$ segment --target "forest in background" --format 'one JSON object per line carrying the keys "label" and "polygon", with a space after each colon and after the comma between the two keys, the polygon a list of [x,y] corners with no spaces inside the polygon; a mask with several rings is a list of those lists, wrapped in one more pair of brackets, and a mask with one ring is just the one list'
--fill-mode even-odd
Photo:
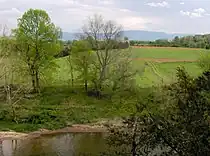
{"label": "forest in background", "polygon": [[149,46],[166,47],[180,47],[195,48],[199,48],[210,49],[210,35],[208,34],[204,34],[206,35],[200,35],[188,36],[180,37],[176,36],[173,40],[164,39],[160,39],[153,41],[141,41],[131,40],[130,43],[131,46]]}

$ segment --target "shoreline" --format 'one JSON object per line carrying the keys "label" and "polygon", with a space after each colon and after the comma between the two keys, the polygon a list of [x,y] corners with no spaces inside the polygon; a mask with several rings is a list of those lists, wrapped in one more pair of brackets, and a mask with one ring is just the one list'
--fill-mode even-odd
{"label": "shoreline", "polygon": [[28,133],[22,133],[10,131],[0,131],[0,141],[9,140],[25,139],[44,136],[49,135],[54,135],[66,133],[105,133],[107,132],[107,128],[105,126],[93,125],[87,125],[83,124],[81,125],[72,125],[71,127],[61,128],[63,129],[54,130],[40,129],[40,130]]}
{"label": "shoreline", "polygon": [[107,119],[102,119],[98,121],[92,123],[86,124],[74,124],[70,126],[65,127],[60,129],[51,130],[45,129],[40,129],[36,131],[24,133],[23,131],[23,133],[12,131],[0,131],[0,142],[4,140],[13,140],[26,139],[30,139],[44,136],[51,135],[56,135],[68,133],[107,133],[108,131],[108,126],[114,126],[119,127],[117,126],[122,126],[122,121],[120,118],[116,118],[111,120]]}

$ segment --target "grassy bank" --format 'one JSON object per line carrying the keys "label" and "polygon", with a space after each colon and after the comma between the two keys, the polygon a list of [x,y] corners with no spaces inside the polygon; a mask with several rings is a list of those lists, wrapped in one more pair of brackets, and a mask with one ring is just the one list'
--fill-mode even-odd
{"label": "grassy bank", "polygon": [[[20,132],[34,131],[40,129],[58,129],[75,124],[83,124],[95,122],[104,119],[113,119],[113,118],[126,116],[134,112],[137,100],[130,95],[116,94],[110,99],[106,98],[98,99],[94,97],[87,96],[79,82],[75,81],[75,87],[72,88],[71,83],[71,76],[69,68],[68,59],[66,57],[54,60],[58,67],[56,71],[46,77],[42,82],[42,89],[40,95],[29,98],[23,98],[15,107],[15,113],[17,117],[17,122],[12,121],[12,111],[11,106],[2,101],[0,109],[0,131],[14,130]],[[137,85],[140,87],[139,98],[144,100],[144,98],[154,86],[162,85],[171,83],[175,81],[176,69],[179,66],[184,66],[191,76],[197,76],[201,71],[196,62],[163,62],[147,61],[143,58],[158,58],[181,59],[198,59],[201,51],[205,51],[206,50],[170,48],[140,48],[136,49],[132,49],[133,58],[142,58],[142,60],[133,59],[133,66],[137,69],[141,69],[136,78]],[[76,78],[77,73],[74,73]]]}
{"label": "grassy bank", "polygon": [[[127,97],[119,99],[118,95],[114,96],[111,100],[103,98],[102,99],[98,99],[94,97],[89,97],[80,89],[71,89],[65,86],[56,86],[52,87],[47,87],[43,89],[41,94],[36,97],[32,99],[24,99],[18,104],[16,108],[17,122],[12,122],[11,115],[11,110],[8,105],[4,104],[4,107],[0,107],[0,131],[4,131],[13,130],[20,132],[24,132],[33,131],[40,129],[49,129],[51,130],[58,129],[75,124],[80,124],[93,123],[101,120],[102,119],[112,119],[116,117],[121,117],[126,116],[134,112],[136,100],[131,97]],[[141,91],[144,92],[145,88]]]}
{"label": "grassy bank", "polygon": [[143,47],[141,48],[133,48],[132,50],[133,58],[154,58],[158,59],[159,58],[176,59],[182,59],[193,60],[197,60],[201,53],[205,53],[210,51],[209,50],[203,49],[184,48],[174,48],[160,47],[162,48],[156,47],[158,48],[152,47],[154,48],[147,47]]}

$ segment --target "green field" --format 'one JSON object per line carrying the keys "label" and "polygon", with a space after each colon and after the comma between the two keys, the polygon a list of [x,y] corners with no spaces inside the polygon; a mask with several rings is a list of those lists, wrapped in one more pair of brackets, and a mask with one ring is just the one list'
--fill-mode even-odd
{"label": "green field", "polygon": [[[207,50],[201,49],[195,49],[173,48],[150,48],[152,49],[146,48],[133,48],[132,51],[132,57],[134,58],[133,63],[134,68],[139,69],[140,71],[136,79],[138,84],[142,87],[149,87],[153,85],[159,85],[163,83],[170,83],[174,81],[175,80],[176,72],[176,68],[180,66],[182,66],[187,70],[190,75],[195,76],[202,72],[201,71],[201,70],[198,66],[196,61],[200,56],[203,53],[209,52]],[[70,71],[69,71],[67,58],[61,58],[55,61],[57,62],[57,63],[60,67],[54,75],[53,77],[54,77],[53,83],[56,84],[65,84],[70,82]],[[161,59],[161,58],[166,60],[166,61],[160,62],[156,62],[155,59]],[[171,62],[167,62],[167,58],[168,59],[172,61]],[[144,60],[145,58],[148,59],[153,59],[151,60]],[[182,61],[186,59],[186,62]],[[192,60],[191,62],[188,60]]]}
{"label": "green field", "polygon": [[196,63],[190,63],[182,62],[184,63],[178,62],[180,63],[175,62],[169,63],[154,63],[150,62],[150,66],[149,64],[145,69],[144,73],[141,75],[137,76],[137,82],[140,86],[145,87],[149,87],[153,85],[158,85],[172,83],[176,78],[176,71],[177,67],[184,67],[189,74],[193,76],[197,76],[200,72],[201,74],[201,69],[198,67]]}
{"label": "green field", "polygon": [[[138,84],[142,87],[149,87],[155,85],[159,85],[163,83],[170,83],[174,81],[175,80],[176,72],[176,68],[180,66],[182,66],[186,69],[189,74],[193,76],[197,76],[201,71],[201,70],[198,66],[196,61],[200,56],[203,53],[209,52],[207,50],[201,49],[194,49],[172,48],[150,48],[152,49],[146,48],[133,48],[132,51],[132,57],[134,58],[133,63],[134,68],[140,70],[139,74],[138,74],[136,79]],[[69,71],[67,58],[61,58],[55,61],[57,62],[57,63],[60,67],[54,75],[53,77],[54,77],[53,83],[56,84],[65,84],[70,82],[70,71]],[[160,59],[162,58],[166,60],[166,61],[160,62],[156,62],[155,59]],[[153,60],[144,60],[145,58],[147,59],[151,58]],[[168,59],[172,61],[171,62],[167,62],[167,58]],[[186,60],[186,63],[181,61]],[[191,62],[188,60],[192,60]]]}
{"label": "green field", "polygon": [[153,48],[146,47],[148,48],[132,48],[133,58],[161,58],[176,59],[197,60],[201,53],[202,53],[210,51],[208,50],[202,49],[184,48],[157,48],[151,47]]}
{"label": "green field", "polygon": [[[137,69],[142,67],[144,65],[144,72],[139,74],[136,79],[138,84],[143,87],[148,87],[154,85],[159,85],[173,82],[176,78],[176,71],[177,67],[184,67],[189,74],[193,76],[197,76],[198,74],[202,72],[200,68],[197,64],[197,62],[196,62],[201,55],[208,52],[208,50],[200,49],[168,48],[133,48],[132,50],[134,61],[134,65]],[[163,59],[163,61],[155,61],[159,59],[159,60]],[[146,61],[146,65],[143,64],[145,64]],[[143,60],[146,59],[148,60]]]}

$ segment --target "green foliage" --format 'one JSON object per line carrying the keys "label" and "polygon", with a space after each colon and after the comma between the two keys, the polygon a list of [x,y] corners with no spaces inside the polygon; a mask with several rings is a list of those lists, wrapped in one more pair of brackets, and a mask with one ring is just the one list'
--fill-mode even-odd
{"label": "green foliage", "polygon": [[198,65],[202,70],[207,71],[210,69],[210,54],[206,53],[208,54],[205,54],[201,55],[199,59],[198,60]]}
{"label": "green foliage", "polygon": [[209,102],[208,98],[209,98],[208,94],[209,90],[202,88],[206,86],[200,86],[202,80],[204,82],[209,82],[209,76],[204,78],[203,75],[209,75],[205,73],[196,79],[191,78],[184,70],[179,68],[177,73],[178,79],[177,83],[172,84],[169,91],[173,99],[169,104],[171,111],[169,111],[165,117],[164,115],[160,121],[155,120],[162,123],[158,125],[162,128],[158,128],[158,132],[163,140],[164,144],[171,147],[173,151],[178,153],[180,155],[206,155],[209,151],[209,136],[210,138],[208,117],[209,113]]}
{"label": "green foliage", "polygon": [[4,58],[12,55],[12,51],[14,47],[15,43],[14,45],[15,41],[14,40],[7,36],[4,36],[0,38],[0,57]]}
{"label": "green foliage", "polygon": [[128,41],[129,39],[126,35],[124,38],[125,41]]}
{"label": "green foliage", "polygon": [[37,10],[29,9],[28,11],[24,13],[22,17],[18,20],[18,28],[14,30],[13,31],[16,41],[16,50],[18,50],[19,54],[20,55],[16,55],[22,59],[26,64],[28,68],[28,71],[31,77],[34,90],[36,93],[39,89],[39,80],[40,72],[50,67],[55,54],[55,53],[59,51],[60,43],[58,40],[61,34],[60,29],[55,26],[51,21],[50,18],[47,13],[43,10]]}
{"label": "green foliage", "polygon": [[96,59],[95,56],[94,52],[91,50],[91,46],[88,41],[84,40],[80,40],[82,41],[77,41],[73,42],[71,49],[71,56],[69,56],[70,61],[74,64],[74,68],[78,73],[77,80],[81,80],[83,82],[86,93],[87,92],[88,86],[88,81],[90,81],[92,77],[91,70],[92,64],[93,66],[93,61]]}
{"label": "green foliage", "polygon": [[175,36],[173,40],[171,41],[169,41],[165,39],[160,39],[153,41],[130,41],[130,45],[133,46],[137,45],[144,46],[149,46],[166,47],[183,47],[196,48],[200,48],[209,49],[210,44],[209,41],[210,35],[206,34],[208,35],[203,35],[187,36],[181,37]]}
{"label": "green foliage", "polygon": [[[116,95],[112,100],[108,100],[105,98],[99,100],[93,97],[88,97],[83,91],[81,87],[75,88],[77,87],[71,88],[67,86],[56,86],[52,87],[47,87],[41,90],[41,95],[34,98],[30,99],[23,98],[20,102],[17,109],[17,118],[18,124],[12,121],[12,115],[10,109],[8,105],[1,105],[0,110],[0,123],[9,123],[0,125],[0,129],[4,129],[8,128],[12,130],[23,131],[32,131],[37,130],[41,128],[50,129],[56,129],[63,128],[72,124],[82,124],[96,122],[102,119],[112,119],[116,117],[121,117],[126,116],[130,114],[134,111],[133,105],[135,104],[135,95],[131,98],[126,97],[122,97],[120,104],[120,99]],[[145,93],[144,89],[142,89],[142,93]]]}
{"label": "green foliage", "polygon": [[23,46],[24,49],[20,49],[24,51],[24,50],[27,51],[27,47],[29,47],[28,55],[24,53],[20,56],[25,57],[30,57],[30,61],[34,61],[34,60],[36,56],[36,51],[39,51],[39,60],[44,62],[39,62],[40,64],[44,64],[46,59],[42,59],[42,58],[47,57],[52,57],[58,50],[59,46],[58,41],[59,36],[60,38],[60,29],[55,26],[51,21],[50,18],[47,13],[43,10],[35,10],[31,9],[24,13],[24,15],[19,19],[18,20],[18,28],[14,30],[14,32],[16,39],[18,45]]}
{"label": "green foliage", "polygon": [[[138,71],[139,70],[135,69],[132,63],[131,55],[129,50],[123,50],[125,51],[121,51],[115,59],[116,59],[115,63],[111,66],[110,73],[112,73],[109,77],[107,84],[109,86],[110,86],[113,92],[123,92],[124,90],[128,90],[134,86],[136,85],[135,82],[135,76],[137,75]],[[140,69],[141,67],[137,68]]]}
{"label": "green foliage", "polygon": [[112,141],[110,145],[125,145],[130,148],[130,153],[134,155],[138,153],[142,155],[148,155],[145,152],[156,154],[152,151],[155,151],[163,155],[178,155],[182,156],[187,155],[187,156],[208,155],[210,143],[209,141],[210,137],[209,117],[210,113],[209,108],[210,104],[209,101],[210,71],[205,72],[200,76],[195,79],[189,76],[183,68],[177,68],[177,82],[167,86],[159,94],[149,94],[154,96],[148,96],[148,100],[144,103],[140,102],[134,115],[125,120],[125,124],[112,130],[110,140]]}
{"label": "green foliage", "polygon": [[[127,46],[123,45],[124,43],[120,43],[119,39],[121,36],[121,26],[119,26],[113,21],[108,20],[108,21],[103,20],[102,16],[94,15],[93,17],[89,19],[87,23],[83,28],[84,38],[88,41],[91,46],[91,49],[93,49],[95,58],[93,62],[92,79],[92,83],[94,87],[94,91],[92,91],[91,95],[95,95],[100,98],[102,92],[107,89],[108,89],[112,88],[110,82],[112,78],[113,74],[113,72],[116,72],[115,67],[118,67],[123,64],[121,60],[128,60],[128,56],[124,55],[125,54],[125,50],[121,50],[126,48],[128,51],[129,43],[125,43]],[[119,82],[122,79],[118,79]],[[127,75],[123,77],[125,78]],[[122,77],[122,75],[119,76]]]}
{"label": "green foliage", "polygon": [[82,53],[82,54],[87,52],[88,53],[89,52],[90,54],[91,50],[91,46],[87,40],[79,40],[81,41],[76,41],[72,43],[72,48],[71,46],[72,50],[72,54],[74,55],[78,55]]}
{"label": "green foliage", "polygon": [[[109,21],[102,23],[96,21],[88,24],[95,24],[95,30],[90,29],[84,33],[89,34],[80,40],[71,42],[64,42],[59,40],[62,31],[54,25],[47,14],[44,10],[29,9],[18,21],[18,28],[13,31],[14,38],[2,37],[0,41],[2,55],[8,56],[1,65],[8,66],[11,64],[12,68],[24,78],[30,77],[35,91],[39,88],[39,79],[46,82],[40,86],[40,95],[22,92],[16,96],[24,97],[11,109],[3,98],[0,108],[0,130],[31,131],[41,128],[54,129],[62,128],[74,124],[95,122],[104,119],[112,119],[116,117],[131,117],[125,118],[122,130],[114,129],[112,139],[123,145],[124,152],[131,152],[135,154],[148,154],[159,145],[171,149],[172,153],[175,151],[182,152],[187,155],[195,148],[198,154],[206,154],[208,143],[205,137],[208,138],[208,101],[209,81],[210,74],[207,72],[198,78],[193,79],[181,69],[178,70],[177,83],[171,85],[166,89],[161,89],[157,87],[162,81],[162,84],[170,84],[175,81],[170,78],[177,66],[184,65],[191,75],[195,76],[200,72],[193,61],[197,60],[200,53],[206,52],[206,50],[186,49],[173,48],[169,49],[165,48],[151,49],[147,48],[133,49],[128,48],[129,44],[118,41],[120,30],[115,24]],[[141,42],[131,41],[130,44],[143,44],[161,46],[182,46],[201,47],[209,45],[206,40],[204,45],[203,41],[191,37],[189,41],[184,38],[180,38],[176,37],[172,42],[165,40],[158,40],[154,42]],[[188,59],[188,63],[181,62],[171,63],[147,62],[137,60],[140,58],[163,58],[183,60]],[[14,82],[22,85],[22,81],[16,81],[19,76],[15,75]],[[101,34],[106,33],[105,40],[101,41]],[[97,22],[102,26],[99,33]],[[68,80],[72,80],[72,86],[68,85]],[[12,110],[16,110],[15,121]],[[90,97],[98,94],[100,98]],[[201,65],[207,65],[206,59]],[[86,92],[82,89],[81,85],[83,85]],[[5,96],[3,91],[1,98]],[[201,148],[206,150],[202,153]],[[96,32],[98,36],[92,35]],[[69,56],[59,58],[61,56]],[[204,140],[205,144],[200,140]],[[172,144],[168,144],[169,140]]]}

